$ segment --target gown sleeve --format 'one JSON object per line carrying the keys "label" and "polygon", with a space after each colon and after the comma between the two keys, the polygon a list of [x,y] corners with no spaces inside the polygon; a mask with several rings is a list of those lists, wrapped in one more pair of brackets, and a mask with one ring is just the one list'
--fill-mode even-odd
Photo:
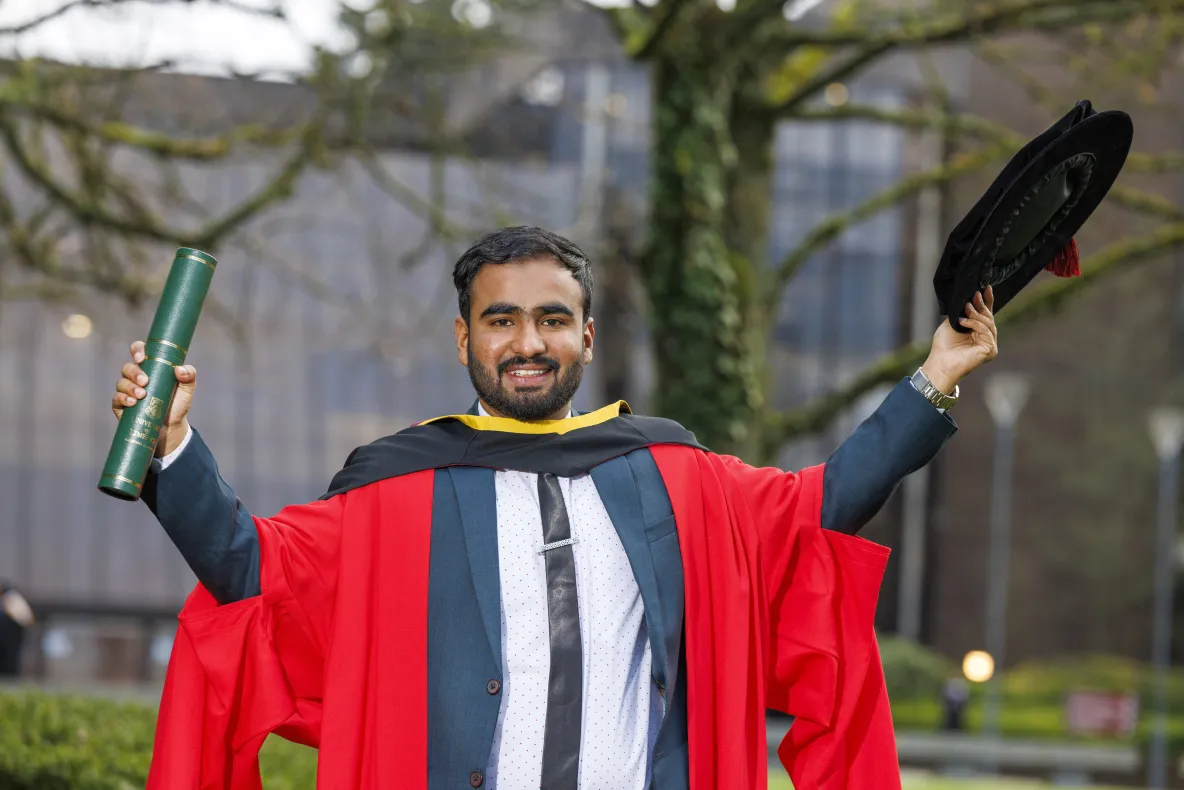
{"label": "gown sleeve", "polygon": [[723,460],[756,526],[769,638],[765,653],[767,706],[796,717],[777,753],[797,788],[813,790],[900,790],[900,775],[892,720],[874,626],[878,595],[890,550],[861,538],[821,528],[824,466],[815,466],[793,474],[770,468],[755,468],[726,456]]}
{"label": "gown sleeve", "polygon": [[219,606],[210,592],[198,584],[181,611],[160,705],[147,790],[261,790],[257,753],[269,732],[314,747],[319,744],[323,668],[335,596],[341,522],[346,494],[323,501],[288,507],[272,518],[254,518],[259,541],[261,594]]}

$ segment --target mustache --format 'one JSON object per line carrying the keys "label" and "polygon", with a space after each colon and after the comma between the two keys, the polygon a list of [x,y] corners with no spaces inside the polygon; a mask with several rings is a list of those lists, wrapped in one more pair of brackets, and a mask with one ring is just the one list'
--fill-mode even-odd
{"label": "mustache", "polygon": [[522,356],[520,356],[504,361],[497,366],[497,371],[500,377],[503,373],[511,367],[521,365],[533,365],[544,366],[550,371],[557,371],[561,368],[558,362],[548,357],[540,356],[529,359]]}

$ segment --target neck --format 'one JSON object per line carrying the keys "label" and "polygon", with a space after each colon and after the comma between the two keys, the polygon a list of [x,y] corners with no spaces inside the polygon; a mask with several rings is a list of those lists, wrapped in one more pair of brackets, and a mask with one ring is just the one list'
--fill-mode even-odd
{"label": "neck", "polygon": [[[539,420],[518,420],[519,422],[536,422],[565,419],[571,416],[572,410],[570,402],[552,414]],[[492,409],[488,407],[484,400],[479,398],[478,403],[478,414],[481,416],[491,416],[517,420],[517,419],[508,415]]]}

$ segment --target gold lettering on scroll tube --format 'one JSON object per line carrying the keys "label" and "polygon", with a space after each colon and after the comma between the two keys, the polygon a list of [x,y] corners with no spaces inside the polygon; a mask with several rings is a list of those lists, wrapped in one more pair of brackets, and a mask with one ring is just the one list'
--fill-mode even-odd
{"label": "gold lettering on scroll tube", "polygon": [[[127,443],[154,450],[159,439],[159,429],[147,420],[137,417],[135,421],[135,427],[128,436]],[[161,399],[153,397],[144,403],[150,419],[156,418],[157,414],[152,413],[153,409],[163,414],[164,404]]]}

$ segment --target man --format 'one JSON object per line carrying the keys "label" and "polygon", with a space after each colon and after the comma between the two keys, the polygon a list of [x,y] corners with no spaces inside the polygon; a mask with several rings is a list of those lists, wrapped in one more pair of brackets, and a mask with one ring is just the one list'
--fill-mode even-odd
{"label": "man", "polygon": [[35,617],[32,609],[18,589],[7,581],[0,579],[0,678],[15,678],[20,676],[22,648],[26,631],[35,624]]}
{"label": "man", "polygon": [[[956,428],[947,413],[962,378],[998,353],[990,290],[967,307],[962,334],[943,321],[924,367],[898,387],[826,464],[794,475],[706,452],[685,429],[669,421],[630,415],[622,403],[577,416],[569,404],[593,355],[592,276],[587,258],[571,241],[537,228],[515,226],[486,235],[459,259],[454,270],[460,313],[455,322],[456,347],[479,398],[467,414],[433,419],[356,450],[320,501],[253,518],[219,474],[211,453],[187,422],[197,374],[191,365],[176,368],[178,386],[142,496],[202,582],[185,606],[162,703],[150,788],[259,787],[255,752],[269,731],[319,748],[319,788],[681,789],[763,788],[768,780],[764,712],[771,707],[797,717],[779,753],[799,788],[899,788],[894,742],[871,620],[887,551],[851,535],[877,512],[903,477],[928,462]],[[143,344],[135,343],[112,402],[116,415],[144,395]]]}

